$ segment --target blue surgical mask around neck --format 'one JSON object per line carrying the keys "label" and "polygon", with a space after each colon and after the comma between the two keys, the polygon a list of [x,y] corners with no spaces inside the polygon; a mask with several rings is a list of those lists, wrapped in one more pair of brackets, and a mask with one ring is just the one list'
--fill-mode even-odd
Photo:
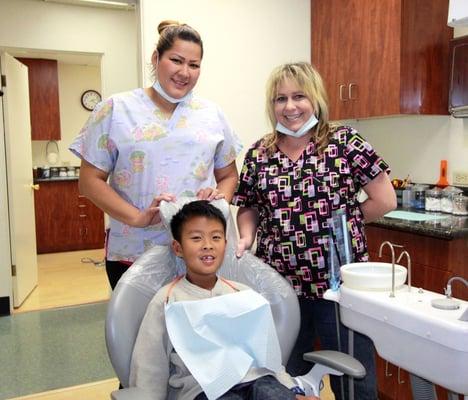
{"label": "blue surgical mask around neck", "polygon": [[296,131],[295,132],[289,129],[280,123],[278,121],[275,130],[284,134],[292,136],[298,138],[303,136],[311,129],[316,126],[319,121],[318,120],[314,114],[312,114],[312,116],[305,122],[303,126]]}
{"label": "blue surgical mask around neck", "polygon": [[182,102],[191,98],[192,96],[192,91],[190,91],[184,96],[180,98],[175,98],[171,96],[165,91],[157,79],[154,84],[152,86],[155,91],[163,98],[171,103],[176,104]]}

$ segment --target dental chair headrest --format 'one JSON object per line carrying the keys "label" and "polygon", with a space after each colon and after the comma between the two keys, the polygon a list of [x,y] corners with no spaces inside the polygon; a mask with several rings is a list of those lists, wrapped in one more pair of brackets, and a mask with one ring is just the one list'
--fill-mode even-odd
{"label": "dental chair headrest", "polygon": [[[162,222],[166,229],[170,232],[170,223],[173,217],[185,204],[198,200],[197,198],[193,197],[180,197],[174,202],[170,202],[162,201],[160,204],[160,214]],[[225,199],[220,199],[211,201],[210,204],[214,206],[220,210],[227,221],[229,219],[230,211],[229,205]]]}

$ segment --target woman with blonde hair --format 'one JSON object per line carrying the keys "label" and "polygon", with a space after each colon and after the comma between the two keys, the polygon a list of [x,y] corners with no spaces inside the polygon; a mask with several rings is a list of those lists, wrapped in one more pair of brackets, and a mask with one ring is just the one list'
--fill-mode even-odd
{"label": "woman with blonde hair", "polygon": [[[331,124],[328,119],[327,97],[320,75],[308,62],[282,64],[272,72],[267,84],[266,107],[272,128],[271,132],[253,144],[246,154],[238,187],[234,195],[233,204],[239,206],[237,219],[240,236],[237,255],[250,248],[256,239],[256,255],[274,268],[290,282],[298,295],[301,311],[301,329],[286,370],[293,376],[305,374],[310,367],[302,358],[303,354],[312,350],[317,339],[322,349],[337,349],[337,338],[334,307],[332,303],[323,299],[323,294],[328,288],[329,243],[332,214],[338,211],[345,214],[352,245],[352,258],[356,261],[368,260],[364,223],[379,217],[396,207],[396,197],[388,176],[389,166],[352,127]],[[373,343],[365,336],[356,333],[354,354],[367,368],[367,378],[355,383],[356,399],[377,399]],[[332,385],[336,398],[340,399],[339,383],[332,377]],[[358,193],[362,189],[368,197],[363,203],[358,203]],[[341,325],[341,342],[346,345],[346,328]]]}
{"label": "woman with blonde hair", "polygon": [[220,108],[214,104],[193,94],[193,90],[199,78],[203,53],[203,44],[199,33],[188,25],[168,20],[158,25],[159,39],[152,56],[152,66],[155,80],[152,86],[114,95],[96,106],[87,122],[69,149],[82,159],[79,185],[80,191],[111,217],[106,243],[106,269],[111,287],[115,287],[120,277],[144,251],[158,244],[169,243],[169,236],[160,224],[159,205],[162,200],[170,201],[181,195],[196,196],[200,199],[207,200],[224,197],[230,201],[237,183],[238,176],[235,160],[241,149],[240,142]]}

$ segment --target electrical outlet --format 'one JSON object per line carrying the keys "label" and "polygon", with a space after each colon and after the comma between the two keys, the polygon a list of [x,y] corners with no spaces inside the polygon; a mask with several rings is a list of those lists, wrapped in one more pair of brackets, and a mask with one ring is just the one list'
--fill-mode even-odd
{"label": "electrical outlet", "polygon": [[454,171],[453,174],[453,184],[456,185],[464,185],[468,186],[468,171]]}

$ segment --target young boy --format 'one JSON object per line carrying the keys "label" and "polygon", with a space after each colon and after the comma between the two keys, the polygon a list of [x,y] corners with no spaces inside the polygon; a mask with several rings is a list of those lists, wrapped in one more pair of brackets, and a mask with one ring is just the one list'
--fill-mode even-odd
{"label": "young boy", "polygon": [[[275,400],[318,399],[314,397],[305,397],[295,381],[285,372],[283,366],[276,374],[261,364],[249,368],[245,374],[237,376],[235,370],[242,367],[243,354],[233,353],[235,359],[223,358],[224,349],[203,340],[211,335],[220,336],[221,341],[232,332],[240,333],[243,327],[231,324],[231,318],[222,320],[223,302],[216,312],[210,314],[210,307],[216,307],[212,301],[222,300],[237,301],[236,293],[248,295],[251,289],[244,285],[218,277],[217,272],[223,261],[226,244],[226,221],[220,210],[205,201],[195,201],[185,205],[171,220],[171,230],[174,239],[172,245],[175,254],[184,259],[186,266],[186,275],[177,279],[159,290],[149,304],[136,341],[131,365],[130,385],[143,388],[151,392],[155,400],[165,400],[169,389],[177,400],[203,400],[208,398],[202,386],[211,393],[219,392],[223,394],[210,398],[230,399]],[[187,322],[197,317],[201,314],[200,320],[209,323],[201,327]],[[191,305],[196,307],[195,315],[186,315]],[[218,378],[210,382],[210,373]],[[218,321],[221,331],[215,331]],[[229,332],[224,331],[227,320]],[[240,319],[235,319],[233,324],[240,323]],[[247,330],[254,330],[251,323]],[[194,374],[198,376],[200,383],[195,379]],[[228,384],[233,380],[235,385]],[[228,315],[230,310],[225,310]]]}

